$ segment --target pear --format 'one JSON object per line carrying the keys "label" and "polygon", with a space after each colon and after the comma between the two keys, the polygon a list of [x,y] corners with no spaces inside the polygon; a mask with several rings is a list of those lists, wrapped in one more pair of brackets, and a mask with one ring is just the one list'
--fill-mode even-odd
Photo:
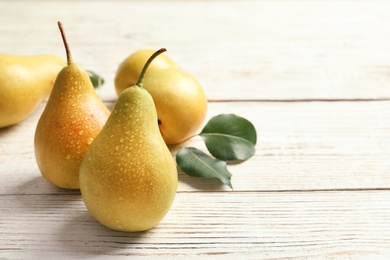
{"label": "pear", "polygon": [[175,68],[170,68],[154,71],[145,76],[144,87],[152,96],[156,107],[160,131],[164,139],[167,144],[177,144],[182,142],[193,136],[203,123],[207,112],[208,102],[205,92],[198,80],[190,73],[181,69]]}
{"label": "pear", "polygon": [[146,69],[155,56],[166,50],[161,49],[153,54],[145,65],[137,84],[126,89],[122,92],[117,100],[110,116],[100,133],[94,140],[85,154],[80,169],[80,191],[85,204],[92,216],[102,224],[112,229],[131,232],[148,230],[160,222],[169,210],[176,194],[178,183],[177,171],[175,162],[159,131],[156,112],[152,97],[142,86],[142,82]]}
{"label": "pear", "polygon": [[[141,49],[134,52],[122,61],[118,67],[116,72],[115,79],[115,85],[116,91],[118,95],[125,89],[136,84],[144,65],[148,59],[155,51],[151,49]],[[163,53],[158,56],[155,59],[150,65],[146,72],[146,75],[156,70],[164,69],[169,68],[174,68],[178,67],[175,62]]]}
{"label": "pear", "polygon": [[66,64],[64,60],[54,55],[42,55],[22,56],[6,54],[0,54],[0,128],[10,126],[19,123],[32,113],[40,102],[48,97],[52,89],[55,80],[59,72]]}
{"label": "pear", "polygon": [[61,70],[55,82],[54,86],[44,110],[37,124],[34,141],[36,161],[43,176],[51,183],[61,188],[74,189],[79,189],[79,170],[82,158],[85,152],[93,140],[98,134],[109,116],[110,112],[97,95],[94,89],[88,74],[83,68],[73,62],[72,58],[62,25],[59,21],[58,23],[66,50],[68,65]]}

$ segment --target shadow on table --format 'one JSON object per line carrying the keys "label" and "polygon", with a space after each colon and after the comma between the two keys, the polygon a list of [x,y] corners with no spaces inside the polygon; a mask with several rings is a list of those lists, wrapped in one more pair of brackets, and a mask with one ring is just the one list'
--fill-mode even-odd
{"label": "shadow on table", "polygon": [[84,209],[72,214],[62,225],[55,236],[62,249],[68,252],[92,255],[112,255],[131,254],[132,250],[136,250],[144,240],[151,236],[152,231],[138,232],[132,232],[134,233],[116,231],[108,228],[97,222],[89,213],[86,209]]}
{"label": "shadow on table", "polygon": [[50,183],[42,176],[37,167],[37,168],[30,171],[32,172],[26,172],[25,176],[29,175],[33,175],[28,179],[22,182],[13,189],[13,194],[30,195],[41,195],[46,196],[53,195],[80,195],[80,190],[73,190],[61,189]]}
{"label": "shadow on table", "polygon": [[12,208],[12,214],[7,218],[12,219],[18,219],[18,230],[15,230],[23,241],[30,241],[29,244],[33,245],[49,255],[55,255],[60,254],[62,258],[66,256],[99,255],[120,255],[124,249],[130,255],[132,249],[139,247],[142,240],[151,236],[152,231],[128,233],[112,230],[99,223],[90,215],[85,206],[79,191],[75,190],[68,190],[56,188],[40,176],[32,178],[18,186],[19,195],[15,197],[15,201],[9,203]]}
{"label": "shadow on table", "polygon": [[13,125],[9,126],[0,128],[0,139],[4,137],[4,138],[8,136],[9,135],[11,135],[15,130],[16,132],[19,127],[18,125]]}
{"label": "shadow on table", "polygon": [[230,187],[222,183],[222,182],[215,178],[211,179],[207,179],[196,177],[190,176],[178,169],[178,174],[179,186],[181,191],[186,190],[194,190],[203,192],[206,191],[231,191]]}

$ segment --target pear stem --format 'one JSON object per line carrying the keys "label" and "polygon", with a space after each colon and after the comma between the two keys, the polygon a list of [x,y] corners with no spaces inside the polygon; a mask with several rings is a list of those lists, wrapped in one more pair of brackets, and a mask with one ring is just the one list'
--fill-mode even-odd
{"label": "pear stem", "polygon": [[141,72],[137,82],[136,85],[140,87],[142,87],[143,82],[146,71],[149,66],[154,59],[155,58],[162,53],[166,51],[166,49],[165,48],[161,48],[154,53],[152,55],[147,61],[144,66]]}
{"label": "pear stem", "polygon": [[73,61],[69,46],[69,45],[66,38],[64,29],[61,22],[59,20],[58,22],[58,26],[61,33],[62,39],[65,47],[67,59],[67,62],[68,66],[73,63]]}

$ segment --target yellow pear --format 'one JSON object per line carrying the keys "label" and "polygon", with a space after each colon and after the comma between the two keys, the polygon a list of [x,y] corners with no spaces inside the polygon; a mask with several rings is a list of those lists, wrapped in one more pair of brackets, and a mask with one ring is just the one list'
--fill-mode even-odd
{"label": "yellow pear", "polygon": [[93,140],[100,131],[109,116],[110,112],[97,95],[94,89],[88,74],[83,68],[73,62],[61,23],[58,23],[62,35],[67,55],[68,65],[61,70],[56,80],[52,91],[45,108],[41,116],[37,125],[34,139],[36,160],[39,168],[42,174],[48,181],[57,186],[62,188],[75,189],[79,189],[79,170],[81,161],[85,152]]}
{"label": "yellow pear", "polygon": [[[119,66],[116,73],[115,78],[115,85],[116,91],[118,95],[125,89],[136,84],[136,83],[145,64],[148,59],[154,52],[154,50],[148,49],[142,49],[137,51],[136,51],[123,60]],[[176,63],[164,54],[160,54],[153,62],[149,67],[145,74],[151,73],[156,70],[177,67]]]}
{"label": "yellow pear", "polygon": [[156,112],[152,97],[142,86],[143,75],[150,61],[166,49],[161,49],[152,55],[146,64],[137,84],[128,88],[121,93],[110,116],[100,133],[94,140],[85,154],[80,169],[80,190],[85,204],[88,210],[94,218],[104,225],[112,229],[133,232],[147,230],[159,223],[169,210],[176,194],[178,183],[176,164],[159,131]]}
{"label": "yellow pear", "polygon": [[183,70],[174,68],[157,70],[146,75],[143,86],[152,96],[157,110],[159,126],[162,136],[167,144],[176,144],[184,141],[194,135],[201,126],[206,116],[208,103],[206,95],[199,81],[191,74]]}
{"label": "yellow pear", "polygon": [[30,115],[41,101],[49,96],[55,80],[59,72],[66,64],[64,60],[54,55],[43,55],[21,56],[6,54],[0,54],[0,128],[16,124],[20,122]]}

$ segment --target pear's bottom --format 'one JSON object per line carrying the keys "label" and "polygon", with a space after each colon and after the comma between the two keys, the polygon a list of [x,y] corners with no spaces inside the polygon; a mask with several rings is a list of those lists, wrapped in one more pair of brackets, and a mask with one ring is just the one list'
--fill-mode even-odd
{"label": "pear's bottom", "polygon": [[111,186],[106,183],[97,183],[92,181],[81,172],[80,175],[80,190],[85,204],[88,210],[95,219],[105,226],[115,230],[131,232],[145,231],[152,228],[160,222],[168,212],[171,207],[175,197],[178,185],[177,172],[171,174],[165,175],[168,185],[151,185],[147,182],[142,185],[115,185]]}
{"label": "pear's bottom", "polygon": [[132,205],[131,200],[127,201],[124,199],[119,197],[117,202],[113,202],[109,205],[105,205],[94,201],[88,202],[90,201],[84,199],[84,202],[88,210],[95,219],[103,225],[111,229],[128,232],[138,232],[148,230],[157,225],[164,217],[168,212],[175,197],[173,196],[163,204],[156,205],[156,203],[148,203],[137,209]]}

